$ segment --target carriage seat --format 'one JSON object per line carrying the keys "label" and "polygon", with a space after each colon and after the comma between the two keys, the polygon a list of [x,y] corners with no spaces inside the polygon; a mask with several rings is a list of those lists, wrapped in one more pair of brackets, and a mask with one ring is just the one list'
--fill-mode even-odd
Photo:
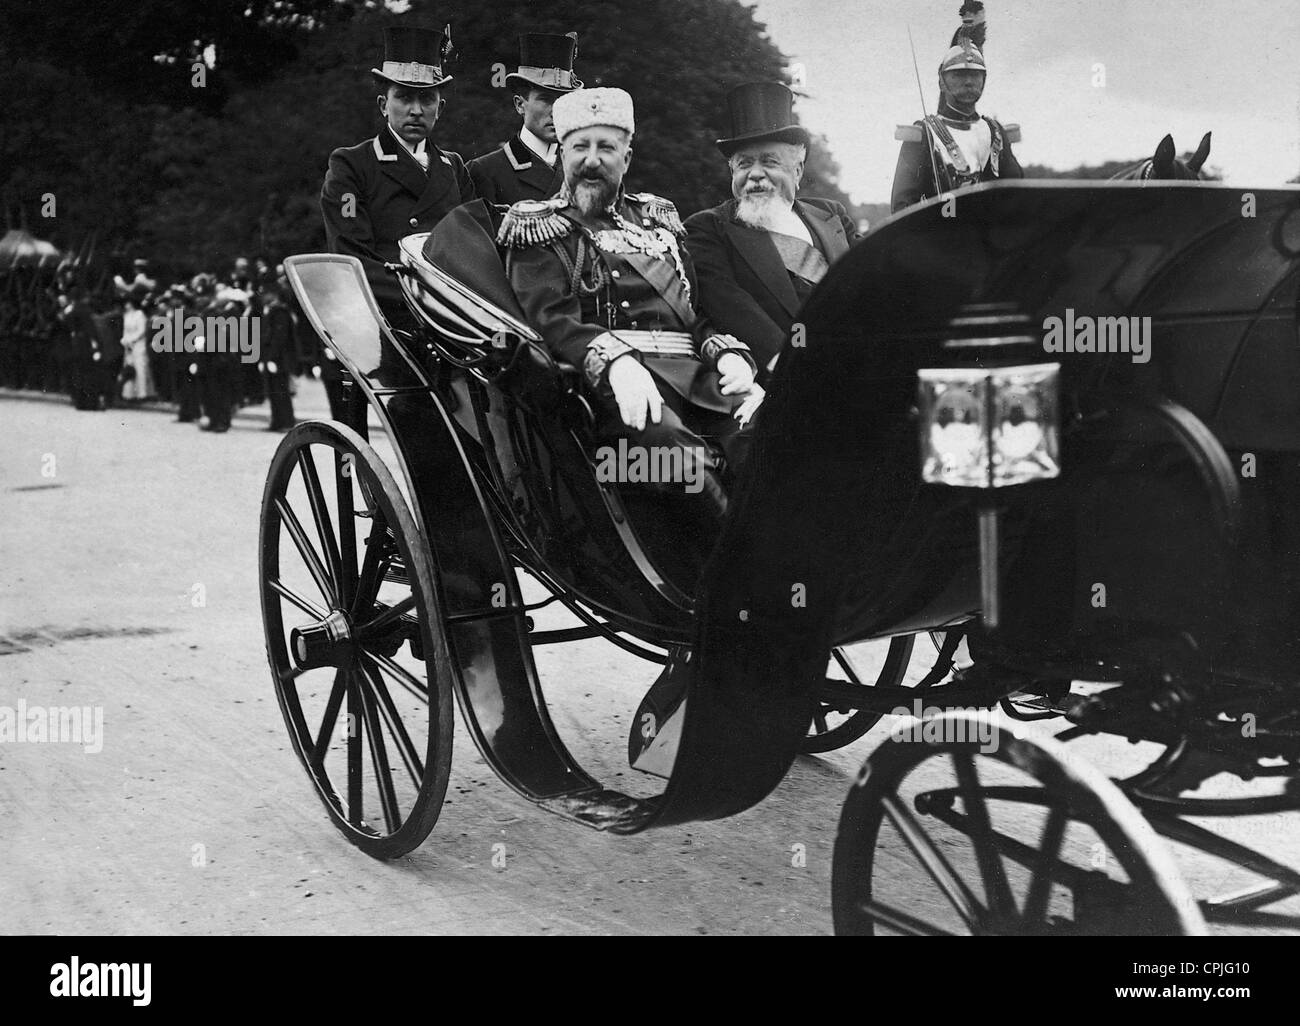
{"label": "carriage seat", "polygon": [[575,408],[590,423],[590,408],[582,397],[580,369],[553,357],[539,334],[528,325],[509,284],[499,250],[490,233],[492,225],[485,203],[477,201],[452,210],[432,232],[414,234],[399,240],[400,261],[399,278],[406,301],[418,319],[434,331],[429,345],[454,366],[479,372],[528,407],[547,414]]}

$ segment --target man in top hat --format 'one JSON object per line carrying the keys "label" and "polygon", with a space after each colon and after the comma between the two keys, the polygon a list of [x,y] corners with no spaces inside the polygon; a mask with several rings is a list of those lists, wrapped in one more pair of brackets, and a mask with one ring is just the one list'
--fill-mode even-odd
{"label": "man in top hat", "polygon": [[969,0],[960,8],[963,20],[939,66],[940,101],[936,113],[909,126],[900,126],[895,136],[902,141],[892,192],[892,210],[896,212],[908,206],[979,182],[1024,178],[1024,174],[1010,147],[1019,138],[1018,126],[1005,127],[992,118],[979,116],[976,107],[986,85],[987,69],[982,48],[986,30],[984,3]]}
{"label": "man in top hat", "polygon": [[445,103],[440,89],[453,78],[443,74],[442,62],[450,51],[449,35],[422,28],[390,27],[384,30],[385,57],[382,67],[371,71],[381,91],[376,102],[385,124],[374,138],[332,152],[320,199],[330,250],[361,258],[377,300],[387,317],[399,325],[408,324],[408,314],[395,276],[383,269],[383,262],[398,262],[398,239],[409,234],[430,230],[449,210],[476,197],[462,157],[437,147],[430,138]]}
{"label": "man in top hat", "polygon": [[469,162],[468,166],[478,197],[492,204],[511,204],[524,199],[545,199],[556,195],[563,184],[563,173],[558,157],[559,147],[552,116],[552,105],[557,98],[582,86],[582,82],[573,75],[573,64],[576,54],[576,32],[565,35],[527,34],[520,37],[520,68],[506,79],[506,84],[513,92],[514,108],[523,121],[519,133],[492,151]]}
{"label": "man in top hat", "polygon": [[687,219],[687,246],[699,277],[699,306],[715,328],[745,339],[759,364],[759,383],[764,383],[788,339],[799,308],[829,268],[859,236],[856,225],[837,201],[797,197],[809,141],[808,132],[794,122],[792,93],[784,84],[772,82],[743,84],[728,95],[732,135],[717,142],[730,168],[733,199]]}
{"label": "man in top hat", "polygon": [[[685,480],[698,482],[702,513],[720,517],[727,505],[719,453],[762,398],[754,382],[755,367],[747,347],[737,339],[716,333],[696,309],[697,285],[690,259],[681,244],[684,231],[673,203],[652,194],[625,194],[622,183],[630,162],[634,121],[631,97],[619,88],[573,90],[555,101],[553,115],[564,171],[564,187],[555,199],[519,201],[508,210],[497,239],[506,249],[507,275],[528,320],[558,358],[580,369],[588,387],[601,439],[624,438],[650,452],[680,451]],[[683,490],[681,483],[661,483],[666,490]]]}

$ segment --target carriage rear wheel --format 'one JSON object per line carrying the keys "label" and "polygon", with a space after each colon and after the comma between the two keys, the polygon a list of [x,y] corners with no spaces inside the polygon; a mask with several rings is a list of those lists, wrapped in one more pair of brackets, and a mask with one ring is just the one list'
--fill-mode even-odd
{"label": "carriage rear wheel", "polygon": [[278,699],[295,751],[333,822],[352,843],[376,858],[393,858],[411,851],[425,839],[438,819],[450,772],[453,722],[450,664],[431,560],[407,504],[387,466],[357,433],[338,423],[307,422],[292,429],[281,442],[272,461],[264,491],[260,533],[261,596],[268,656]]}
{"label": "carriage rear wheel", "polygon": [[989,717],[948,714],[903,725],[869,757],[842,810],[833,863],[833,910],[838,935],[1162,935],[1206,933],[1205,924],[1164,843],[1113,783],[1053,741],[1017,738]]}
{"label": "carriage rear wheel", "polygon": [[[843,689],[837,698],[819,698],[809,730],[799,750],[804,754],[818,754],[840,749],[863,737],[881,718],[882,713],[857,707],[852,700],[851,689]],[[900,686],[905,678],[912,656],[915,637],[908,635],[890,639],[886,657],[873,685],[864,684],[858,669],[846,651],[840,648],[832,650],[832,656],[852,685],[857,685],[865,692],[872,686]]]}

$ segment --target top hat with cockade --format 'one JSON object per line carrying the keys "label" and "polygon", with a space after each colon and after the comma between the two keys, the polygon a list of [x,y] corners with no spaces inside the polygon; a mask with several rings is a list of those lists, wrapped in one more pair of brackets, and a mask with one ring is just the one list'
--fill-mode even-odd
{"label": "top hat with cockade", "polygon": [[581,88],[584,83],[574,75],[573,66],[577,50],[577,32],[562,35],[548,34],[525,34],[520,37],[520,65],[517,71],[506,77],[506,87],[517,89],[533,86],[559,92],[567,92]]}
{"label": "top hat with cockade", "polygon": [[384,29],[384,58],[381,69],[372,69],[372,74],[379,82],[413,88],[435,88],[453,80],[451,75],[443,75],[443,63],[451,54],[450,25],[441,32],[425,28],[389,26]]}

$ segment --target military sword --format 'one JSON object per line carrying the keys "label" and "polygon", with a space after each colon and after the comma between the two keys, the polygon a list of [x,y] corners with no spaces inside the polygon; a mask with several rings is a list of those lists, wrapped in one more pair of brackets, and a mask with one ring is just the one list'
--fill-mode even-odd
{"label": "military sword", "polygon": [[935,157],[933,145],[927,141],[928,123],[928,113],[924,98],[924,89],[921,81],[912,33],[908,24],[907,30],[916,79],[923,113],[922,142],[926,148],[931,166],[933,179],[937,196],[943,191],[940,184],[939,171]]}

